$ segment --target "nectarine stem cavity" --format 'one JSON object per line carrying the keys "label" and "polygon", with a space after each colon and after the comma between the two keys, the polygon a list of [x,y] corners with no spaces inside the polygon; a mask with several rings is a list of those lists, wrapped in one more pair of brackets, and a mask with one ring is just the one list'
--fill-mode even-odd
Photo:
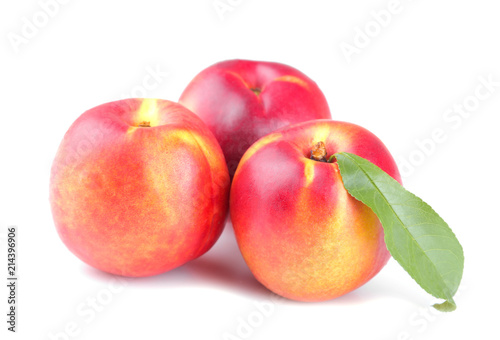
{"label": "nectarine stem cavity", "polygon": [[324,142],[320,141],[312,146],[310,159],[321,162],[325,162],[330,163],[335,162],[335,156],[332,154],[327,160],[327,152],[326,147]]}
{"label": "nectarine stem cavity", "polygon": [[148,121],[144,121],[140,123],[139,122],[138,127],[151,127],[150,122]]}
{"label": "nectarine stem cavity", "polygon": [[251,91],[254,92],[255,95],[258,96],[259,96],[262,91],[260,88],[251,88]]}
{"label": "nectarine stem cavity", "polygon": [[324,143],[325,142],[320,141],[312,146],[310,159],[321,162],[326,162],[326,158],[327,154],[326,147]]}

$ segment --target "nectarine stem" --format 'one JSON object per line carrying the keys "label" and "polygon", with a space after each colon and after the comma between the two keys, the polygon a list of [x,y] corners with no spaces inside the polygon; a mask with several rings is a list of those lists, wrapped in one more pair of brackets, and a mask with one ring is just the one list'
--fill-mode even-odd
{"label": "nectarine stem", "polygon": [[322,162],[326,162],[326,158],[327,154],[326,147],[324,143],[325,142],[320,141],[314,145],[313,146],[311,150],[311,159]]}
{"label": "nectarine stem", "polygon": [[335,155],[333,153],[327,160],[327,152],[326,147],[324,142],[321,141],[312,146],[310,159],[321,162],[324,162],[331,163],[336,161]]}
{"label": "nectarine stem", "polygon": [[151,127],[150,122],[148,121],[144,121],[140,123],[139,122],[138,127]]}

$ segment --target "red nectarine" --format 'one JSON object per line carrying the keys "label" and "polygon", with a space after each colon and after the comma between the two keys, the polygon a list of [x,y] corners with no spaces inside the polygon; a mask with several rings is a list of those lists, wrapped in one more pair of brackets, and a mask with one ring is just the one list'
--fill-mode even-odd
{"label": "red nectarine", "polygon": [[330,112],[325,97],[315,82],[301,72],[287,65],[270,62],[263,62],[244,60],[228,60],[211,66],[201,72],[194,78],[181,95],[179,102],[201,117],[215,135],[221,146],[225,156],[230,175],[232,176],[244,152],[258,139],[271,132],[287,125],[322,118],[330,118]]}
{"label": "red nectarine", "polygon": [[53,164],[50,187],[50,200],[56,228],[65,245],[80,259],[94,267],[110,273],[136,277],[158,274],[179,266],[205,253],[214,243],[221,234],[227,213],[229,182],[229,176],[222,152],[214,136],[199,118],[181,105],[169,101],[152,99],[127,99],[98,106],[82,114],[68,130],[59,148]]}
{"label": "red nectarine", "polygon": [[381,270],[390,256],[385,244],[382,225],[371,209],[351,196],[344,187],[337,163],[326,162],[330,155],[339,152],[349,152],[367,159],[384,170],[396,180],[401,181],[397,167],[388,150],[377,137],[365,129],[353,124],[326,120],[318,120],[298,124],[277,131],[262,138],[250,147],[241,160],[232,182],[230,198],[230,213],[236,237],[243,257],[256,278],[273,292],[291,299],[305,301],[320,301],[334,298],[349,292],[365,283]]}

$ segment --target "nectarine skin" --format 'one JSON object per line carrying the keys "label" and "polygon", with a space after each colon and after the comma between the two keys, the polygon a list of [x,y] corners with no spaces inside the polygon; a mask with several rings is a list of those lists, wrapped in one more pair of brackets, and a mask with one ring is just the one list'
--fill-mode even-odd
{"label": "nectarine skin", "polygon": [[324,95],[314,81],[296,69],[280,63],[243,60],[228,60],[208,67],[196,76],[185,89],[180,98],[179,102],[201,117],[215,135],[223,150],[231,177],[232,176],[244,152],[258,139],[271,132],[288,125],[315,119],[331,118],[329,108]]}
{"label": "nectarine skin", "polygon": [[384,241],[383,229],[377,217],[370,208],[355,199],[345,190],[337,164],[317,161],[310,159],[312,149],[318,142],[324,142],[328,156],[338,152],[350,152],[370,160],[401,183],[401,179],[396,165],[388,150],[378,138],[367,130],[354,124],[327,120],[317,120],[294,125],[270,134],[257,141],[243,156],[233,179],[230,197],[230,214],[238,244],[245,261],[257,279],[273,292],[293,300],[306,301],[320,301],[332,299],[347,293],[364,284],[380,271],[390,257]]}
{"label": "nectarine skin", "polygon": [[222,232],[228,208],[229,176],[222,152],[215,138],[202,121],[190,111],[178,104],[169,101],[152,99],[127,99],[98,106],[82,114],[68,130],[59,148],[52,167],[50,186],[50,200],[56,228],[63,242],[76,256],[91,266],[110,273],[134,277],[155,275],[177,267],[205,253],[214,243]]}

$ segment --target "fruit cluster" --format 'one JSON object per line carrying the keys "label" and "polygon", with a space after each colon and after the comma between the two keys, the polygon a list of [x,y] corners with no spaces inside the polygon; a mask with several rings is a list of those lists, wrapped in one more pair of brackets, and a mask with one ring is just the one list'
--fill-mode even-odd
{"label": "fruit cluster", "polygon": [[388,150],[375,135],[357,125],[332,120],[325,97],[314,81],[294,68],[278,63],[232,60],[216,64],[199,73],[187,87],[177,103],[158,99],[127,99],[101,105],[83,113],[72,125],[64,137],[53,163],[50,184],[50,201],[56,228],[64,244],[79,258],[91,266],[110,273],[133,277],[151,276],[173,269],[202,255],[210,249],[220,236],[230,209],[230,216],[241,253],[255,277],[270,290],[293,300],[317,301],[335,298],[361,286],[378,273],[390,257],[384,241],[384,232],[379,220],[372,210],[349,194],[344,187],[334,153],[349,152],[369,160],[401,183],[397,167]]}

